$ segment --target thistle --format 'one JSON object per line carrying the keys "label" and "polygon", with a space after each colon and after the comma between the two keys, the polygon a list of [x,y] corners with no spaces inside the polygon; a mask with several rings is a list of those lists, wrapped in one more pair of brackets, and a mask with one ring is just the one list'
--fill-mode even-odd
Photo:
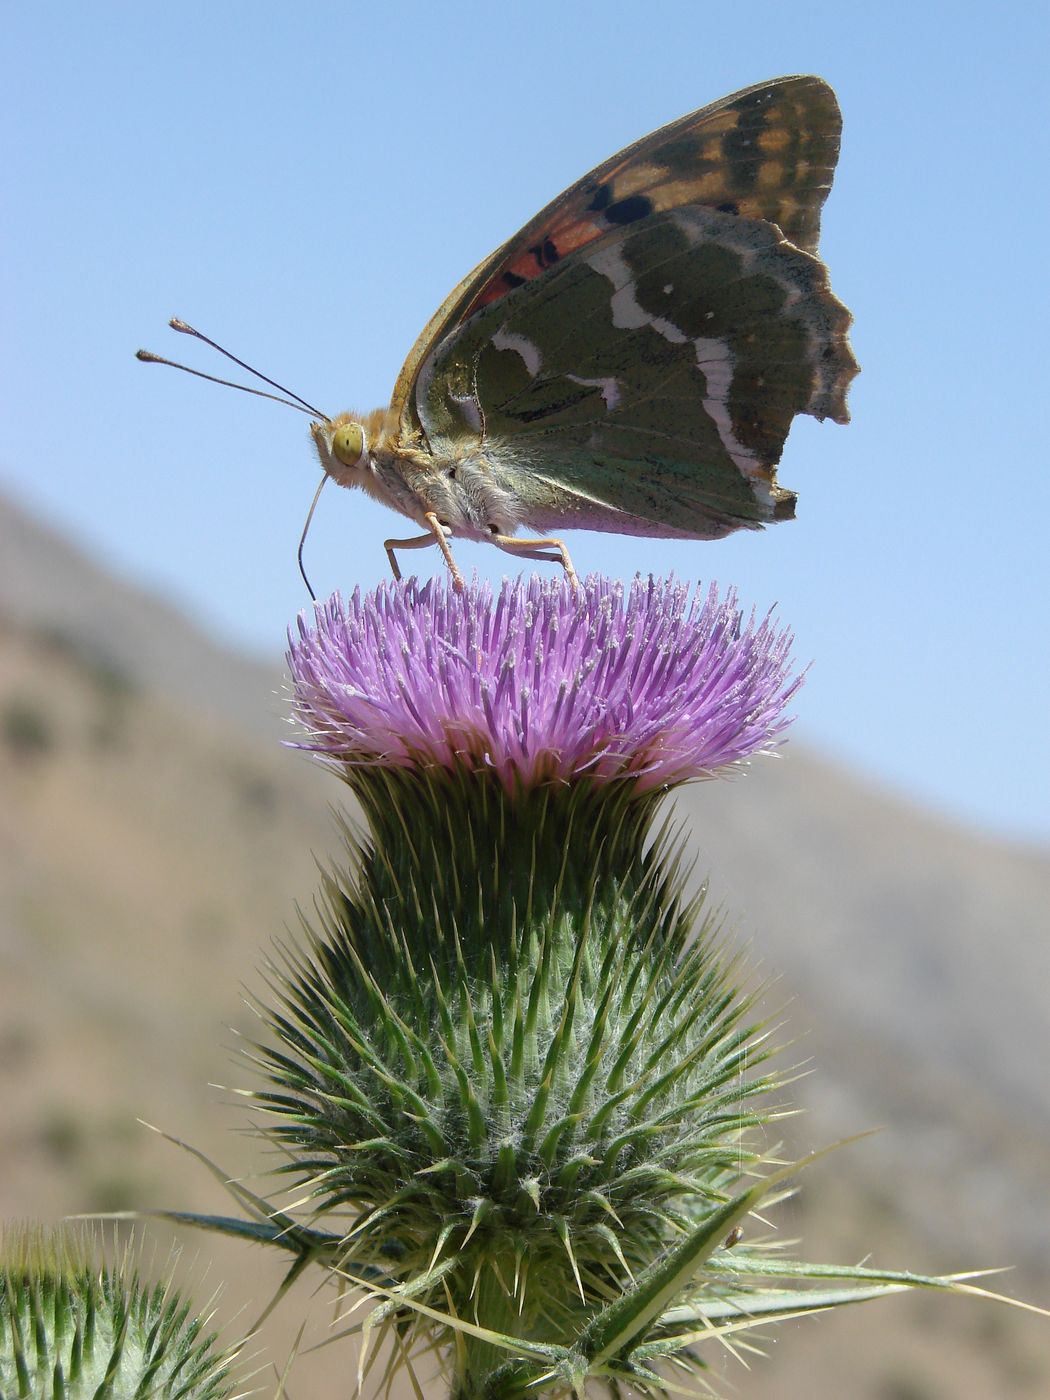
{"label": "thistle", "polygon": [[0,1230],[0,1395],[6,1400],[146,1400],[224,1400],[234,1392],[232,1368],[237,1349],[220,1347],[206,1317],[197,1316],[171,1284],[151,1286],[141,1280],[133,1252],[128,1248],[115,1266],[97,1263],[94,1241],[85,1233],[8,1227]]}
{"label": "thistle", "polygon": [[[359,1381],[374,1363],[373,1333],[389,1338],[387,1378],[424,1355],[439,1364],[454,1400],[582,1395],[589,1387],[666,1394],[703,1379],[711,1349],[788,1317],[920,1286],[995,1297],[956,1279],[801,1263],[778,1251],[765,1219],[801,1163],[774,1162],[770,1126],[784,1111],[769,1032],[757,1015],[747,970],[683,882],[681,847],[658,816],[667,791],[685,781],[733,772],[779,744],[795,690],[786,632],[740,612],[734,599],[656,581],[623,587],[593,578],[576,590],[564,582],[505,583],[500,591],[397,584],[327,604],[301,622],[290,651],[298,745],[316,754],[348,784],[365,815],[362,833],[345,828],[346,861],[325,876],[312,927],[269,968],[272,998],[258,1007],[267,1030],[252,1053],[267,1082],[252,1093],[294,1202],[283,1211],[220,1172],[248,1219],[158,1210],[149,1214],[271,1246],[294,1255],[288,1281],[313,1262],[365,1300]],[[220,1350],[169,1286],[149,1290],[133,1270],[97,1269],[79,1237],[0,1236],[0,1397],[223,1400],[234,1353]]]}
{"label": "thistle", "polygon": [[[587,1351],[608,1311],[645,1295],[649,1273],[690,1241],[697,1256],[671,1294],[679,1304],[747,1295],[765,1244],[735,1241],[744,1198],[764,1172],[760,1127],[776,1116],[768,1039],[740,985],[746,974],[696,900],[684,897],[679,848],[656,825],[660,803],[671,785],[736,769],[781,738],[793,692],[788,636],[767,620],[744,619],[733,597],[696,596],[679,584],[586,582],[578,596],[564,583],[534,580],[500,589],[393,586],[322,606],[291,642],[298,744],[320,755],[350,786],[366,815],[367,835],[347,838],[346,874],[327,876],[315,926],[271,973],[279,1008],[265,1013],[275,1035],[257,1050],[271,1085],[258,1093],[299,1200],[336,1239],[329,1262],[385,1299],[378,1320],[397,1328],[405,1345],[439,1353],[456,1395],[513,1395],[523,1388],[568,1391],[586,1374],[662,1389],[655,1355]],[[636,1331],[658,1349],[680,1329],[654,1316]],[[688,1347],[670,1346],[694,1370],[703,1364]]]}

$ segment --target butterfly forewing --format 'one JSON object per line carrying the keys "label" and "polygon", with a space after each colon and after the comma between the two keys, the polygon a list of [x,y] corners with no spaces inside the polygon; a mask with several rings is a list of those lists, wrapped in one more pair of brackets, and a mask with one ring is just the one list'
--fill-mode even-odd
{"label": "butterfly forewing", "polygon": [[790,242],[811,253],[816,249],[822,205],[830,188],[839,149],[841,121],[834,93],[819,77],[785,77],[753,86],[669,124],[618,153],[564,192],[458,285],[434,315],[408,357],[395,389],[393,407],[407,433],[419,428],[412,391],[423,361],[434,344],[479,308],[491,304],[593,242],[650,215],[694,204],[776,224]]}
{"label": "butterfly forewing", "polygon": [[830,188],[838,155],[842,119],[832,90],[818,78],[797,77],[754,86],[667,125],[623,150],[564,192],[501,250],[499,262],[464,313],[497,299],[574,250],[619,227],[658,212],[696,204],[778,224],[787,239],[806,251],[815,252],[819,235],[820,210]]}

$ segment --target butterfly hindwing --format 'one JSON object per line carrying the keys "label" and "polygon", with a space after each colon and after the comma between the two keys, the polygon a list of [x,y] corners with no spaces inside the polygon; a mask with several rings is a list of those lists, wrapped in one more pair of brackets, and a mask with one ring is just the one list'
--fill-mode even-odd
{"label": "butterfly hindwing", "polygon": [[688,206],[649,216],[592,240],[544,272],[476,310],[430,351],[415,387],[418,418],[433,450],[447,451],[473,437],[482,442],[493,471],[525,505],[528,523],[543,530],[577,525],[626,533],[712,537],[790,514],[794,498],[775,485],[775,470],[793,415],[802,412],[846,422],[845,390],[856,368],[846,337],[850,314],[831,294],[822,262],[789,244],[774,225],[703,207]]}

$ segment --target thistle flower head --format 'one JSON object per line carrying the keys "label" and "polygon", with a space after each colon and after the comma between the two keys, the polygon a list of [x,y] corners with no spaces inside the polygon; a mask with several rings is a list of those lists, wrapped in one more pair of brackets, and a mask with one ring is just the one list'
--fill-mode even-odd
{"label": "thistle flower head", "polygon": [[705,595],[677,582],[637,579],[628,587],[593,575],[574,593],[563,581],[537,578],[504,582],[497,592],[476,582],[459,594],[442,582],[391,584],[343,603],[338,594],[300,622],[289,651],[297,718],[306,735],[298,743],[348,770],[373,766],[494,772],[508,790],[587,776],[598,783],[630,776],[639,790],[662,788],[725,770],[773,747],[789,723],[784,709],[800,683],[789,672],[790,635],[766,620],[745,619],[731,591],[721,600],[714,586]]}

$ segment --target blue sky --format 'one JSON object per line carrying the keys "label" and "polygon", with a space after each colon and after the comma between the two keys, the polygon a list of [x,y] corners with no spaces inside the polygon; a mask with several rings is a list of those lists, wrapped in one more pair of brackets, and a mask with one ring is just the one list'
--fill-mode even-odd
{"label": "blue sky", "polygon": [[[795,423],[779,475],[800,496],[797,522],[715,544],[650,542],[595,535],[568,536],[579,570],[663,572],[733,584],[762,611],[775,602],[813,668],[798,703],[800,738],[931,808],[1002,835],[1050,841],[1048,554],[1045,511],[1048,344],[1047,17],[1040,6],[919,3],[567,3],[544,8],[473,4],[52,4],[6,7],[2,92],[8,151],[0,482],[16,496],[118,570],[171,596],[220,637],[272,655],[305,597],[295,567],[295,545],[318,473],[301,415],[133,360],[140,344],[222,374],[222,362],[164,326],[177,313],[330,413],[385,403],[404,357],[435,305],[467,270],[569,182],[640,134],[739,87],[787,72],[819,72],[837,89],[847,122],[838,177],[825,214],[822,247],[837,293],[855,312],[854,346],[864,371],[851,390],[852,425]],[[403,527],[377,504],[330,488],[307,550],[317,590],[370,586],[386,575],[381,539]],[[459,547],[461,562],[498,578],[510,563],[493,549]],[[437,569],[436,551],[413,561]]]}

